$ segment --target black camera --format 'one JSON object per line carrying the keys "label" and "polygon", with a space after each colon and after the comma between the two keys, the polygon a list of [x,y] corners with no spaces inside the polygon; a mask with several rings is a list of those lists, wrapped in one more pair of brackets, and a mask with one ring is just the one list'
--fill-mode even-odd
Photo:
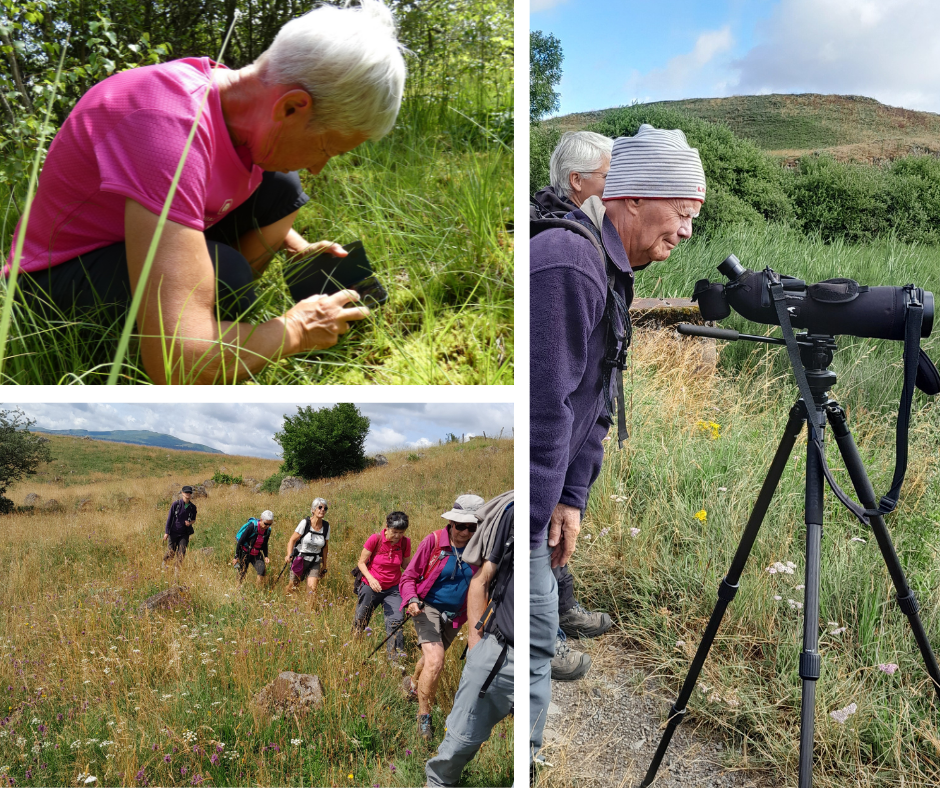
{"label": "black camera", "polygon": [[[780,278],[786,298],[786,308],[793,326],[818,334],[904,340],[908,307],[916,303],[923,304],[922,337],[930,336],[934,318],[934,297],[932,293],[913,285],[868,287],[846,278],[831,279],[813,284],[782,274]],[[729,280],[728,284],[701,279],[696,284],[692,300],[697,301],[703,318],[710,321],[721,320],[729,316],[732,309],[748,320],[771,325],[780,325],[770,289],[771,277],[776,275],[769,269],[757,272],[745,268],[733,253],[718,266],[718,270]]]}

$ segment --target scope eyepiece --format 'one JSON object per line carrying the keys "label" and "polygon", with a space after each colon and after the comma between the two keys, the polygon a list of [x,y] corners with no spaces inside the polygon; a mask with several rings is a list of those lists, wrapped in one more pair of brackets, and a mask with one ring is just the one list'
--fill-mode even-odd
{"label": "scope eyepiece", "polygon": [[718,267],[718,271],[731,281],[737,281],[743,274],[747,273],[747,269],[743,266],[735,255],[731,253]]}

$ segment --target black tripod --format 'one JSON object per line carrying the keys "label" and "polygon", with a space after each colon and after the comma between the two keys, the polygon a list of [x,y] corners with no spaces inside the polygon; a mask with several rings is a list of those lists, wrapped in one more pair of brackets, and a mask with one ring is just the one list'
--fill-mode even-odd
{"label": "black tripod", "polygon": [[[787,424],[739,543],[728,573],[719,585],[717,602],[677,699],[670,711],[665,731],[641,786],[647,788],[654,779],[676,728],[680,724],[725,611],[737,592],[741,575],[790,454],[807,418],[814,418],[813,424],[823,424],[823,414],[830,426],[859,501],[867,509],[875,509],[875,495],[848,426],[844,409],[826,394],[837,379],[828,368],[836,348],[834,336],[799,334],[798,343],[813,402],[808,404],[800,397],[791,409]],[[804,604],[803,647],[799,661],[799,674],[803,682],[800,731],[799,788],[811,788],[812,782],[815,694],[815,683],[820,677],[821,658],[818,652],[820,553],[822,530],[824,475],[820,457],[811,441],[807,441],[805,493],[806,554]],[[914,594],[908,585],[882,516],[872,516],[870,524],[896,590],[899,607],[907,617],[937,694],[940,699],[940,670],[918,614],[919,607]],[[679,332],[725,339],[743,339],[784,345],[783,340],[738,334],[734,331],[682,325]]]}

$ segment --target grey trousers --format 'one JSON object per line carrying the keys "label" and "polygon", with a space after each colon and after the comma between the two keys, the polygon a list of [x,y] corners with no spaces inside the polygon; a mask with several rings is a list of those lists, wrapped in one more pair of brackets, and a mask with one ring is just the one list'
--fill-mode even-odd
{"label": "grey trousers", "polygon": [[432,788],[457,785],[464,768],[491,734],[492,728],[512,711],[514,698],[513,687],[514,664],[513,647],[508,648],[505,662],[491,683],[482,699],[477,695],[497,661],[502,645],[495,636],[488,634],[468,653],[451,713],[446,720],[447,731],[436,756],[428,761],[425,768],[427,785]]}
{"label": "grey trousers", "polygon": [[559,621],[558,606],[558,585],[551,569],[551,553],[546,536],[542,544],[530,552],[530,760],[536,757],[542,745],[543,732],[551,696],[551,660],[554,656],[556,635]]}

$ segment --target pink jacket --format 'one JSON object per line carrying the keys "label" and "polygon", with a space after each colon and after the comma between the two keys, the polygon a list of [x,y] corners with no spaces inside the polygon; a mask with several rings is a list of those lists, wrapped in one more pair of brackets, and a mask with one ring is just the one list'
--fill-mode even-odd
{"label": "pink jacket", "polygon": [[[438,561],[427,576],[421,580],[421,576],[431,559],[434,546],[434,533],[438,534],[438,550],[450,554],[450,544],[447,527],[427,535],[421,542],[412,560],[402,574],[399,584],[399,588],[402,600],[401,610],[406,609],[409,599],[416,597],[423,599],[438,578],[446,561],[446,557]],[[459,628],[467,620],[466,605],[466,599],[458,617],[454,622],[454,628]],[[474,575],[478,570],[479,566],[471,565],[471,569]]]}

